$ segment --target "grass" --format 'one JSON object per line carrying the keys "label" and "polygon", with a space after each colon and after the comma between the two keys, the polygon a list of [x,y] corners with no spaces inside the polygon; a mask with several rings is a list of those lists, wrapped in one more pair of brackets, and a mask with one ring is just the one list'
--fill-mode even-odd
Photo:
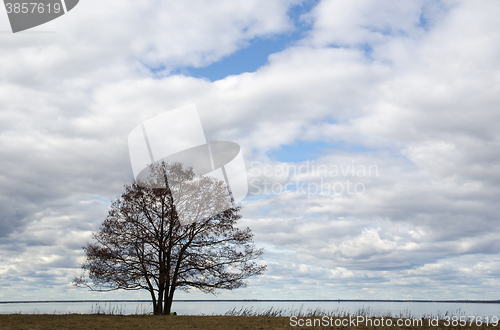
{"label": "grass", "polygon": [[[109,330],[113,329],[128,330],[153,329],[157,330],[166,329],[174,329],[178,330],[189,329],[200,329],[204,330],[223,329],[337,329],[343,328],[348,329],[400,329],[396,326],[390,327],[366,327],[362,325],[358,327],[307,327],[291,326],[289,317],[257,316],[165,316],[143,315],[131,315],[81,314],[50,315],[45,314],[12,314],[8,315],[0,315],[0,330],[49,330],[53,329],[86,330],[92,329]],[[441,320],[439,327],[430,327],[427,321],[423,321],[423,326],[405,327],[403,329],[432,329],[436,330],[453,329],[476,329],[499,328],[491,326],[485,326],[445,327]]]}
{"label": "grass", "polygon": [[[125,305],[119,305],[109,304],[105,301],[104,307],[98,303],[92,304],[90,314],[107,315],[125,315]],[[149,308],[145,308],[138,304],[136,308],[135,315],[143,315],[152,314],[152,310],[151,305]]]}
{"label": "grass", "polygon": [[[239,309],[234,308],[223,314],[226,316],[237,316],[254,317],[258,316],[269,317],[288,317],[292,316],[301,317],[323,317],[323,316],[339,318],[344,318],[361,316],[370,317],[385,317],[414,318],[409,311],[405,310],[398,315],[394,316],[390,313],[377,314],[369,307],[363,307],[356,312],[351,314],[347,311],[342,309],[336,309],[332,311],[327,311],[320,308],[313,309],[309,308],[305,310],[302,307],[298,309],[288,309],[271,307],[263,310],[258,309],[254,310],[253,307],[243,307]],[[432,317],[432,315],[424,317],[427,318]]]}
{"label": "grass", "polygon": [[[150,314],[145,310],[137,309],[135,315],[123,315],[124,306],[105,305],[101,306],[97,304],[91,308],[91,314],[64,314],[60,315],[42,314],[0,314],[0,330],[45,330],[58,329],[79,330],[100,329],[105,330],[118,329],[123,330],[160,329],[204,329],[208,330],[217,329],[349,329],[401,329],[396,326],[397,319],[416,320],[407,309],[394,317],[391,313],[377,314],[370,308],[363,308],[352,314],[342,310],[326,311],[318,308],[305,310],[301,308],[297,310],[290,309],[270,308],[261,310],[250,307],[230,310],[223,315],[179,316],[155,316]],[[363,324],[359,326],[320,326],[324,316],[327,321],[331,317],[347,321],[349,317],[354,318],[361,316],[374,320],[382,318],[393,320],[393,326],[367,326]],[[463,327],[444,326],[443,315],[428,315],[423,318],[422,325],[404,327],[404,329],[431,329],[435,330],[454,329],[483,329],[500,327],[469,325]],[[305,326],[291,326],[290,316],[295,316],[295,321],[301,319]],[[440,319],[439,326],[430,326],[428,319]],[[307,319],[318,322],[315,327],[307,326]]]}

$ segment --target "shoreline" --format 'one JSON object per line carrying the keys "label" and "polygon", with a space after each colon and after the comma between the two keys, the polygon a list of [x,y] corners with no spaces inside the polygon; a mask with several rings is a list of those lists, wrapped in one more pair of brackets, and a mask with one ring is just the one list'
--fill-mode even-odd
{"label": "shoreline", "polygon": [[[340,302],[338,303],[347,302],[362,302],[403,303],[440,303],[485,304],[500,304],[500,300],[395,300],[365,300],[345,299],[323,300],[269,300],[245,299],[243,300],[175,300],[172,302],[209,302],[213,303],[218,302],[236,302],[240,303],[242,302],[246,303],[253,302]],[[109,302],[113,303],[128,302],[132,303],[135,302],[147,303],[152,301],[150,300],[51,300],[53,301],[46,300],[44,301],[0,301],[0,304],[19,304],[26,303],[24,304],[35,303],[98,303]]]}

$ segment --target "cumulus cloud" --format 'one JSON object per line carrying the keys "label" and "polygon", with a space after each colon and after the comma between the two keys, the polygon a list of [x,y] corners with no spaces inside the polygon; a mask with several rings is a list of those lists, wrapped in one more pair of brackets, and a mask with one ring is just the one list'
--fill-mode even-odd
{"label": "cumulus cloud", "polygon": [[[491,1],[418,1],[395,4],[389,1],[321,1],[300,19],[311,24],[304,38],[283,51],[270,55],[266,64],[254,72],[233,75],[214,82],[178,74],[183,68],[206,66],[246,46],[256,38],[266,38],[296,29],[287,13],[299,1],[213,2],[186,1],[182,3],[147,1],[132,6],[118,1],[85,1],[67,15],[39,28],[57,33],[1,34],[0,119],[0,273],[3,301],[17,290],[36,300],[40,295],[27,293],[32,287],[49,286],[54,297],[89,296],[68,286],[82,256],[81,247],[105,217],[107,205],[133,179],[128,157],[127,135],[137,124],[164,111],[196,102],[208,139],[239,142],[246,158],[251,193],[243,204],[242,226],[250,226],[257,242],[267,248],[268,273],[231,297],[326,299],[333,298],[495,298],[498,253],[499,141],[497,132],[499,92],[499,4]],[[294,162],[281,159],[276,152],[287,146],[293,149],[299,142],[316,151],[313,156],[304,150]],[[0,29],[8,30],[7,17],[0,19]],[[275,171],[300,167],[304,170],[279,173]]]}

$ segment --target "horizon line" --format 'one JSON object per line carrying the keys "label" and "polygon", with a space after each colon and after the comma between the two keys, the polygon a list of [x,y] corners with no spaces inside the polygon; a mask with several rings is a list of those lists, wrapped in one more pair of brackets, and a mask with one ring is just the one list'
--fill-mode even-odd
{"label": "horizon line", "polygon": [[[225,299],[215,300],[204,299],[188,300],[183,299],[181,300],[175,300],[172,302],[339,302],[337,303],[346,302],[404,302],[427,303],[479,303],[500,304],[500,300],[468,300],[464,299],[452,300],[437,300],[427,299],[423,300],[409,299],[307,299],[301,300],[295,299],[291,300],[277,299],[233,299],[223,300]],[[109,300],[100,300],[52,300],[30,301],[0,301],[0,304],[36,303],[90,303],[113,302],[151,302],[151,300],[131,300],[127,299]]]}

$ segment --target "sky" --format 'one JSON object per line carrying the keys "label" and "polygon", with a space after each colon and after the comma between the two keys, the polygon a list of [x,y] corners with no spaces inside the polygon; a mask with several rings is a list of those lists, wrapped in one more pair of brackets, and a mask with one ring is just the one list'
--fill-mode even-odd
{"label": "sky", "polygon": [[106,217],[110,201],[116,199],[133,180],[127,142],[129,132],[142,122],[166,111],[195,102],[208,140],[237,142],[242,148],[250,191],[242,203],[241,226],[251,227],[256,245],[267,249],[262,261],[268,265],[266,274],[249,280],[247,287],[210,296],[196,291],[176,293],[179,299],[500,299],[500,132],[500,1],[422,0],[405,1],[371,0],[207,0],[163,1],[82,0],[72,11],[57,19],[24,32],[12,34],[6,12],[0,8],[0,301],[100,299],[150,299],[146,291],[93,292],[72,286],[72,279],[81,272],[82,248]]}

